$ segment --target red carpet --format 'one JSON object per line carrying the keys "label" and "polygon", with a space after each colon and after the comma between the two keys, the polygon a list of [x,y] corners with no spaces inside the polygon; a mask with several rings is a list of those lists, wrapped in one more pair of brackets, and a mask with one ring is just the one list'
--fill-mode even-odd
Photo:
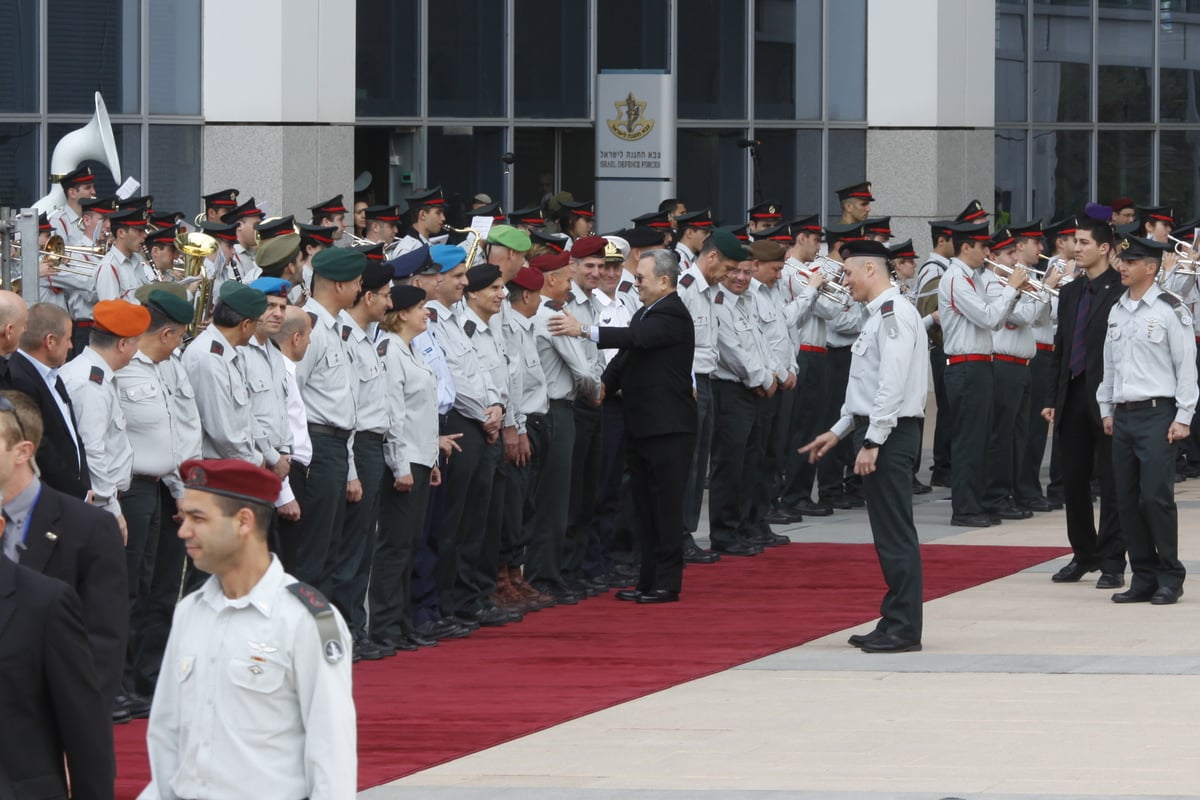
{"label": "red carpet", "polygon": [[[535,612],[520,624],[480,631],[469,638],[383,661],[356,664],[354,676],[359,725],[359,782],[364,789],[646,694],[723,670],[875,618],[884,587],[872,545],[793,544],[754,558],[726,558],[716,565],[687,568],[682,603],[641,607],[616,601],[610,593],[574,606]],[[927,601],[993,580],[1068,553],[1066,548],[927,545],[922,547]],[[118,762],[118,798],[133,798],[149,779],[144,747],[145,721],[115,727]],[[938,641],[937,630],[925,632],[927,641]]]}

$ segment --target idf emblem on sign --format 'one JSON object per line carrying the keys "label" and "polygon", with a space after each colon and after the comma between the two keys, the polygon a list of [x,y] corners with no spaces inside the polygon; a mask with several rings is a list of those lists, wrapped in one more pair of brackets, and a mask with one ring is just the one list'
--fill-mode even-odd
{"label": "idf emblem on sign", "polygon": [[632,92],[623,100],[613,102],[617,112],[616,119],[607,120],[607,124],[613,134],[624,141],[634,141],[642,139],[649,134],[654,127],[656,121],[645,116],[647,102],[638,100]]}

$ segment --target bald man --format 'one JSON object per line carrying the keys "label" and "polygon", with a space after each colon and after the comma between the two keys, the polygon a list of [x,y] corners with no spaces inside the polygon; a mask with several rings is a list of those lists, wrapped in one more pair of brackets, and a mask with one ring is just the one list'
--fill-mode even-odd
{"label": "bald man", "polygon": [[28,309],[21,296],[11,291],[0,290],[0,390],[13,388],[9,370],[9,359],[19,347],[21,337],[25,332],[28,320]]}

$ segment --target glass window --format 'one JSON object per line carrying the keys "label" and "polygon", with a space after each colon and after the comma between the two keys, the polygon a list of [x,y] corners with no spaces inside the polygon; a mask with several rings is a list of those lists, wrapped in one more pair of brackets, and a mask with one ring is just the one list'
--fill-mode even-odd
{"label": "glass window", "polygon": [[837,0],[828,4],[828,37],[830,53],[835,55],[830,60],[828,72],[828,119],[833,120],[866,120],[866,0]]}
{"label": "glass window", "polygon": [[1200,50],[1200,3],[1190,0],[1186,7],[1183,0],[1163,0],[1160,12],[1159,41],[1160,122],[1200,122],[1198,110],[1200,91],[1200,62],[1196,59]]}
{"label": "glass window", "polygon": [[[142,184],[143,188],[138,190],[138,194],[146,193],[146,178],[141,173],[141,126],[137,124],[122,125],[114,124],[112,128],[117,156],[119,161],[121,184],[127,178],[131,176]],[[115,194],[119,184],[113,180],[111,166],[98,160],[86,159],[82,162],[90,165],[95,176],[96,195],[101,197]],[[80,127],[76,124],[53,123],[48,125],[49,154],[52,163],[55,145],[68,133]]]}
{"label": "glass window", "polygon": [[1102,130],[1098,132],[1097,149],[1098,162],[1096,171],[1097,185],[1096,198],[1101,202],[1124,196],[1139,199],[1152,197],[1152,180],[1153,174],[1152,151],[1153,131],[1108,131]]}
{"label": "glass window", "polygon": [[149,2],[149,37],[148,54],[149,92],[149,113],[171,115],[200,115],[200,62],[201,15],[199,0],[176,0],[169,3]]}
{"label": "glass window", "polygon": [[190,220],[201,208],[201,150],[202,130],[201,126],[181,125],[150,125],[147,148],[148,170],[145,191],[154,195],[154,207],[161,211],[183,211]]}
{"label": "glass window", "polygon": [[817,212],[821,205],[821,142],[822,134],[820,130],[768,130],[758,130],[756,136],[762,143],[759,149],[759,180],[763,199],[781,203],[786,221]]}
{"label": "glass window", "polygon": [[521,117],[546,118],[582,118],[588,115],[588,85],[590,76],[587,57],[588,7],[586,3],[557,0],[516,0],[513,61],[515,115]]}
{"label": "glass window", "polygon": [[418,90],[420,80],[418,0],[356,0],[356,109],[359,116],[381,116],[414,117],[420,114]]}
{"label": "glass window", "polygon": [[503,198],[503,129],[490,127],[449,126],[429,128],[427,139],[427,184],[431,187],[439,184],[444,190],[447,203],[446,211],[449,224],[460,227],[469,221],[465,213],[474,194],[484,192],[495,198]]}
{"label": "glass window", "polygon": [[737,142],[745,137],[744,129],[679,129],[677,133],[677,179],[676,195],[691,209],[711,208],[718,225],[740,225],[745,223],[745,178],[748,159],[746,150],[737,147]]}
{"label": "glass window", "polygon": [[821,0],[759,0],[755,6],[755,72],[754,76],[755,116],[765,119],[821,120],[822,47]]}
{"label": "glass window", "polygon": [[0,124],[0,205],[15,208],[28,207],[38,200],[46,191],[45,178],[36,175],[38,159],[38,126],[33,124]]}
{"label": "glass window", "polygon": [[459,0],[453,3],[436,2],[429,3],[428,45],[426,77],[428,84],[428,114],[433,117],[496,117],[505,115],[504,4],[490,0]]}
{"label": "glass window", "polygon": [[836,189],[869,179],[866,173],[866,132],[862,130],[830,130],[828,146],[828,189],[825,212],[830,221],[836,221],[841,216],[841,206],[835,193]]}
{"label": "glass window", "polygon": [[558,190],[555,181],[555,129],[539,127],[535,128],[515,128],[514,133],[514,155],[516,160],[513,166],[513,197],[514,209],[523,209],[542,204]]}
{"label": "glass window", "polygon": [[995,114],[997,122],[1026,122],[1027,85],[1028,81],[1026,61],[1027,55],[1027,9],[1025,0],[999,0],[996,5],[997,15],[995,83]]}
{"label": "glass window", "polygon": [[746,20],[748,12],[746,0],[690,0],[678,4],[678,29],[677,40],[680,44],[677,60],[678,117],[691,119],[737,119],[746,116]]}
{"label": "glass window", "polygon": [[49,113],[92,113],[95,107],[93,96],[99,90],[109,113],[135,113],[139,112],[140,38],[140,0],[47,0],[52,29],[49,34],[47,66]]}
{"label": "glass window", "polygon": [[1164,204],[1171,204],[1180,209],[1191,209],[1193,215],[1200,211],[1200,182],[1195,178],[1200,172],[1200,134],[1194,131],[1173,130],[1159,132],[1160,175],[1159,180],[1159,197]]}
{"label": "glass window", "polygon": [[1090,65],[1092,54],[1092,35],[1089,0],[1036,0],[1034,8],[1033,31],[1031,48],[1033,65],[1032,86],[1033,120],[1039,122],[1091,122],[1090,103]]}
{"label": "glass window", "polygon": [[1077,212],[1090,200],[1089,177],[1091,172],[1090,131],[1058,131],[1036,130],[1032,132],[1032,154],[1032,217],[1047,223]]}
{"label": "glass window", "polygon": [[572,192],[576,200],[584,200],[595,199],[595,135],[593,127],[587,128],[564,128],[559,130],[561,189]]}
{"label": "glass window", "polygon": [[0,83],[0,112],[37,112],[39,76],[38,59],[38,0],[6,0],[0,7],[0,74],[5,77]]}
{"label": "glass window", "polygon": [[1100,0],[1097,53],[1098,67],[1098,118],[1100,122],[1151,122],[1154,39],[1153,9],[1150,0]]}
{"label": "glass window", "polygon": [[1027,131],[1014,129],[997,129],[995,135],[995,208],[997,226],[1007,224],[1024,222],[1030,219],[1027,204]]}
{"label": "glass window", "polygon": [[[599,70],[641,69],[646,70],[668,70],[670,66],[668,14],[668,0],[597,0],[597,61]],[[580,2],[580,0],[565,0],[569,2]]]}

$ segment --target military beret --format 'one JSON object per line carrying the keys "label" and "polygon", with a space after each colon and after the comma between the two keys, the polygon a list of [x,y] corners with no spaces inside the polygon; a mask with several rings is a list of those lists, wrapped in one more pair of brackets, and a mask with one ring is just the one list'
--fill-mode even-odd
{"label": "military beret", "polygon": [[282,480],[271,471],[240,459],[196,459],[185,461],[179,468],[186,488],[203,491],[262,504],[273,508],[282,486]]}
{"label": "military beret", "polygon": [[862,199],[872,202],[876,199],[872,195],[871,183],[868,180],[835,190],[840,202],[844,202],[849,199],[855,198]]}
{"label": "military beret", "polygon": [[362,274],[362,291],[376,291],[390,284],[394,276],[394,270],[385,263],[369,261]]}
{"label": "military beret", "polygon": [[312,268],[315,273],[327,279],[337,281],[350,281],[362,275],[367,263],[367,257],[362,253],[350,248],[326,248],[312,257]]}
{"label": "military beret", "polygon": [[1113,215],[1113,211],[1111,207],[1097,202],[1090,202],[1085,205],[1085,216],[1098,221],[1109,221]]}
{"label": "military beret", "polygon": [[255,224],[255,228],[264,242],[272,238],[295,234],[295,222],[293,214],[281,217],[265,219]]}
{"label": "military beret", "polygon": [[171,292],[161,289],[152,289],[143,302],[147,307],[156,308],[161,311],[168,317],[178,323],[191,323],[194,315],[194,308],[188,301]]}
{"label": "military beret", "polygon": [[531,239],[528,233],[517,229],[509,225],[492,225],[487,237],[487,243],[500,245],[519,253],[528,252],[532,245]]}
{"label": "military beret", "polygon": [[636,227],[622,232],[622,236],[632,248],[640,248],[661,247],[664,243],[664,230],[645,227]]}
{"label": "military beret", "polygon": [[95,183],[94,176],[89,166],[84,165],[61,176],[59,183],[65,189]]}
{"label": "military beret", "polygon": [[273,277],[260,277],[249,284],[249,287],[257,290],[268,296],[278,296],[287,297],[291,287],[291,283],[281,278]]}
{"label": "military beret", "polygon": [[119,337],[128,338],[142,335],[148,329],[150,322],[150,313],[145,307],[122,300],[104,300],[96,303],[93,310],[93,317],[96,327]]}
{"label": "military beret", "polygon": [[1165,253],[1171,249],[1172,245],[1151,239],[1129,235],[1123,238],[1117,246],[1116,251],[1117,258],[1125,260],[1151,259],[1159,262]]}
{"label": "military beret", "polygon": [[535,292],[540,292],[544,284],[544,275],[539,270],[529,266],[523,266],[514,277],[511,282],[521,288]]}
{"label": "military beret", "polygon": [[563,253],[547,254],[536,257],[529,262],[529,266],[543,273],[553,272],[568,266],[570,262],[570,255],[564,251]]}
{"label": "military beret", "polygon": [[430,257],[430,247],[426,244],[415,249],[399,255],[384,263],[393,270],[393,279],[405,279],[418,274],[438,274],[441,270],[441,266]]}
{"label": "military beret", "polygon": [[440,272],[444,273],[453,269],[459,264],[464,263],[467,255],[466,250],[458,245],[439,244],[431,246],[429,253],[431,258],[442,267]]}
{"label": "military beret", "polygon": [[391,288],[390,294],[392,303],[392,311],[402,310],[410,308],[417,305],[426,299],[426,292],[422,289],[418,287],[410,285],[396,285]]}
{"label": "military beret", "polygon": [[187,301],[188,297],[187,288],[182,284],[171,281],[154,281],[137,288],[134,293],[137,300],[144,304],[147,300],[152,292],[157,291],[163,291],[171,294],[180,299]]}
{"label": "military beret", "polygon": [[235,189],[226,189],[201,196],[205,203],[206,210],[213,208],[233,209],[237,204],[238,191]]}
{"label": "military beret", "polygon": [[711,237],[717,250],[723,257],[740,262],[747,259],[748,253],[746,246],[736,237],[732,231],[726,228],[716,228]]}
{"label": "military beret", "polygon": [[301,237],[293,232],[263,240],[255,253],[255,263],[264,270],[271,270],[282,267],[295,259],[299,252]]}
{"label": "military beret", "polygon": [[218,294],[221,301],[238,313],[247,318],[256,319],[264,313],[268,305],[266,296],[263,292],[233,280],[227,280],[222,283]]}
{"label": "military beret", "polygon": [[468,283],[466,288],[466,292],[476,292],[481,291],[489,287],[501,277],[501,272],[498,266],[486,263],[470,268],[467,272]]}
{"label": "military beret", "polygon": [[765,240],[757,240],[749,246],[750,255],[755,259],[761,261],[768,262],[783,261],[788,249],[778,242],[767,239]]}
{"label": "military beret", "polygon": [[873,240],[862,239],[847,241],[841,245],[839,252],[844,259],[859,256],[872,256],[886,259],[889,255],[887,246],[880,242]]}
{"label": "military beret", "polygon": [[1130,198],[1126,197],[1117,197],[1109,204],[1114,213],[1119,212],[1127,208],[1133,208],[1135,205],[1134,201]]}
{"label": "military beret", "polygon": [[573,245],[570,252],[571,257],[577,260],[592,257],[603,256],[604,250],[607,240],[599,236],[583,236],[576,240]]}

